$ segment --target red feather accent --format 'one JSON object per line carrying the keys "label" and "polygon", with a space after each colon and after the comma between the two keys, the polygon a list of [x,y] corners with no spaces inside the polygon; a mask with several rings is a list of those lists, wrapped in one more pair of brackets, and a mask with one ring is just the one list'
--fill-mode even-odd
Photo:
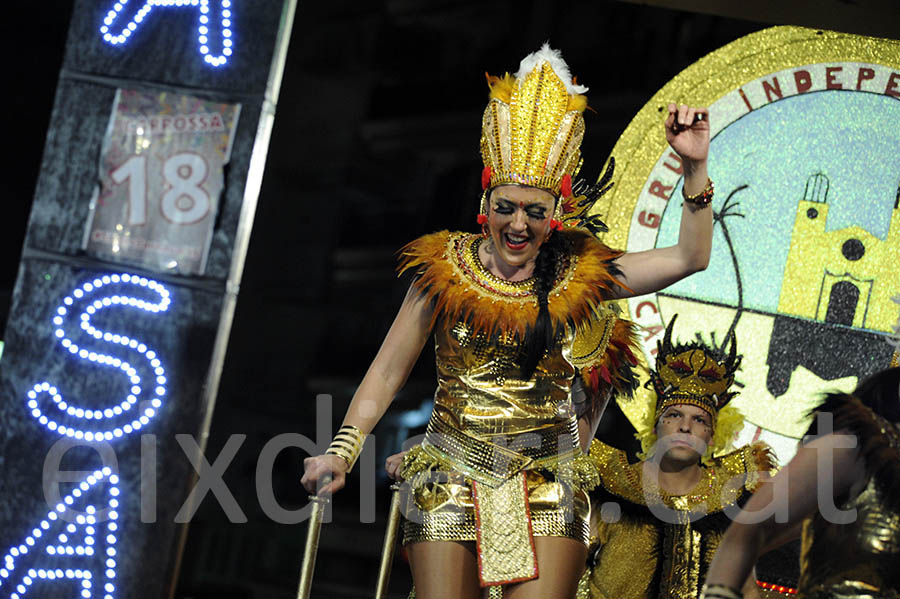
{"label": "red feather accent", "polygon": [[636,366],[638,364],[638,360],[637,359],[629,348],[626,348],[626,353],[629,361],[632,366]]}
{"label": "red feather accent", "polygon": [[565,174],[561,180],[561,192],[564,198],[568,198],[573,195],[572,188],[572,180],[570,174]]}
{"label": "red feather accent", "polygon": [[615,352],[608,351],[607,354],[614,368],[618,369],[621,363],[617,356],[616,357]]}
{"label": "red feather accent", "polygon": [[610,373],[608,369],[605,365],[601,365],[599,371],[600,369],[600,374],[604,380],[608,383],[611,383],[611,377]]}
{"label": "red feather accent", "polygon": [[487,190],[490,185],[491,178],[492,174],[492,170],[490,166],[485,166],[482,172],[481,181],[483,190]]}
{"label": "red feather accent", "polygon": [[483,225],[487,223],[488,219],[487,215],[483,214],[478,214],[477,217],[477,221],[479,225]]}
{"label": "red feather accent", "polygon": [[562,222],[559,221],[555,219],[551,219],[550,224],[551,229],[557,231],[562,230],[563,226]]}
{"label": "red feather accent", "polygon": [[611,339],[611,344],[623,351],[626,355],[631,365],[633,366],[637,365],[638,362],[636,358],[628,344],[620,340],[616,339]]}
{"label": "red feather accent", "polygon": [[596,367],[591,367],[589,371],[589,384],[592,391],[596,393],[599,389],[599,378],[598,373]]}

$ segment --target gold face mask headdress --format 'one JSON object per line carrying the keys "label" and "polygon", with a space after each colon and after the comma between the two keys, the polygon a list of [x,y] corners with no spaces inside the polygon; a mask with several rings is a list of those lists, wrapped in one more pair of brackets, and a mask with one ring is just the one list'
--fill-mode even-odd
{"label": "gold face mask headdress", "polygon": [[743,357],[737,354],[736,345],[733,335],[726,343],[731,346],[726,355],[724,346],[720,349],[709,345],[703,342],[698,335],[695,341],[683,344],[671,342],[676,315],[669,321],[663,341],[659,342],[655,368],[650,372],[650,381],[656,393],[657,399],[655,417],[656,422],[664,410],[672,405],[685,404],[696,406],[710,414],[714,428],[720,410],[738,393],[731,390],[736,372]]}
{"label": "gold face mask headdress", "polygon": [[[482,125],[481,152],[483,161],[482,184],[485,191],[478,220],[483,226],[487,221],[487,197],[489,189],[506,184],[526,185],[544,189],[566,201],[573,196],[572,179],[577,173],[581,163],[580,148],[584,133],[583,112],[587,105],[586,88],[575,83],[560,53],[545,44],[540,50],[524,58],[517,73],[500,78],[489,76],[490,100],[484,112]],[[565,212],[562,201],[558,201],[552,225],[555,230],[561,228]]]}

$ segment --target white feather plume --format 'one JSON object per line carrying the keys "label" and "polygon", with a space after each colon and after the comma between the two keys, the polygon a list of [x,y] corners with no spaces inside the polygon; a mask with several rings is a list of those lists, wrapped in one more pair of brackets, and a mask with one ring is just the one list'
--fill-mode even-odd
{"label": "white feather plume", "polygon": [[515,74],[516,79],[521,80],[537,67],[546,61],[550,63],[551,67],[559,78],[565,83],[567,91],[570,95],[581,94],[585,94],[589,89],[585,86],[572,84],[572,76],[568,66],[562,57],[561,52],[550,47],[546,41],[539,50],[528,55],[520,61],[519,69]]}

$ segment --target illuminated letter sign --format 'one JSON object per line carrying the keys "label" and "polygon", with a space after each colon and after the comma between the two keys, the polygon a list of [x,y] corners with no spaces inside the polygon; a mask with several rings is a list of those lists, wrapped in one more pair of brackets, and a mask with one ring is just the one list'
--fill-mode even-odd
{"label": "illuminated letter sign", "polygon": [[[116,588],[117,542],[119,494],[118,476],[106,467],[90,474],[41,520],[19,545],[11,547],[4,556],[0,570],[0,588],[9,587],[9,599],[23,599],[26,595],[35,596],[48,584],[64,584],[73,589],[72,597],[113,599]],[[29,561],[27,571],[19,567],[19,562],[24,561],[30,552],[36,553]],[[98,511],[97,503],[104,505]]]}
{"label": "illuminated letter sign", "polygon": [[[143,6],[132,16],[131,20],[116,33],[112,29],[121,17],[128,0],[116,0],[107,13],[100,30],[104,41],[112,45],[125,45],[144,22],[155,7],[191,7],[199,12],[197,31],[198,49],[205,62],[214,67],[219,67],[225,64],[233,52],[231,0],[220,0],[220,6],[218,23],[215,27],[210,18],[210,0],[145,0]],[[210,48],[210,40],[216,28],[221,36],[219,55],[213,55]]]}
{"label": "illuminated letter sign", "polygon": [[4,336],[0,384],[8,401],[0,403],[3,476],[0,485],[0,599],[157,599],[174,591],[188,525],[179,515],[193,513],[194,504],[184,504],[196,472],[179,442],[187,434],[205,451],[228,338],[253,220],[297,0],[246,2],[231,0],[74,0],[60,78]]}
{"label": "illuminated letter sign", "polygon": [[[27,394],[27,405],[33,417],[50,430],[64,436],[87,441],[109,441],[143,428],[156,415],[166,391],[165,371],[156,353],[144,343],[119,332],[102,330],[92,324],[92,318],[108,308],[138,309],[154,313],[167,311],[170,301],[170,293],[162,284],[142,277],[126,273],[103,276],[87,282],[64,298],[53,317],[54,333],[60,344],[67,352],[91,363],[121,371],[129,383],[129,394],[120,402],[104,409],[85,409],[64,400],[58,389],[47,382],[37,383]],[[134,288],[137,296],[100,292],[105,286]],[[141,384],[147,385],[132,362],[144,362],[142,369],[152,374],[146,393]],[[73,339],[71,333],[64,328],[66,324],[78,326],[84,341]],[[42,410],[38,400],[42,395],[49,395],[55,405],[48,405],[46,411]],[[138,408],[138,399],[142,394],[149,395],[149,407]],[[112,346],[116,350],[107,355],[102,346]],[[84,306],[76,315],[74,309]],[[146,296],[155,296],[153,301]]]}
{"label": "illuminated letter sign", "polygon": [[[127,395],[123,400],[101,409],[85,408],[63,398],[59,390],[48,382],[37,383],[26,393],[26,405],[32,416],[48,430],[61,436],[91,443],[114,441],[147,426],[162,406],[166,390],[166,373],[155,351],[144,342],[120,331],[104,330],[95,324],[105,310],[140,310],[151,313],[166,312],[171,302],[170,293],[161,283],[136,275],[123,273],[101,276],[85,282],[63,298],[52,317],[53,333],[64,353],[98,366],[117,370],[126,380]],[[113,599],[116,587],[117,543],[120,499],[119,477],[111,468],[104,467],[87,475],[27,533],[20,543],[9,548],[0,563],[0,588],[8,586],[10,599],[20,599],[47,584],[69,584],[79,597]],[[49,396],[53,401],[41,403],[42,396]]]}

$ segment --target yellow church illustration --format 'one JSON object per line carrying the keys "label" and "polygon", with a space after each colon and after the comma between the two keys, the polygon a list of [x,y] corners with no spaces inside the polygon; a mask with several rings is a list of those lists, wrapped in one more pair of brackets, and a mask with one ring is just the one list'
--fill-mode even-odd
{"label": "yellow church illustration", "polygon": [[829,181],[826,175],[818,173],[809,177],[802,200],[798,204],[778,305],[778,313],[860,329],[889,332],[897,317],[897,306],[890,298],[900,292],[900,188],[894,201],[889,231],[884,241],[858,226],[826,232]]}

